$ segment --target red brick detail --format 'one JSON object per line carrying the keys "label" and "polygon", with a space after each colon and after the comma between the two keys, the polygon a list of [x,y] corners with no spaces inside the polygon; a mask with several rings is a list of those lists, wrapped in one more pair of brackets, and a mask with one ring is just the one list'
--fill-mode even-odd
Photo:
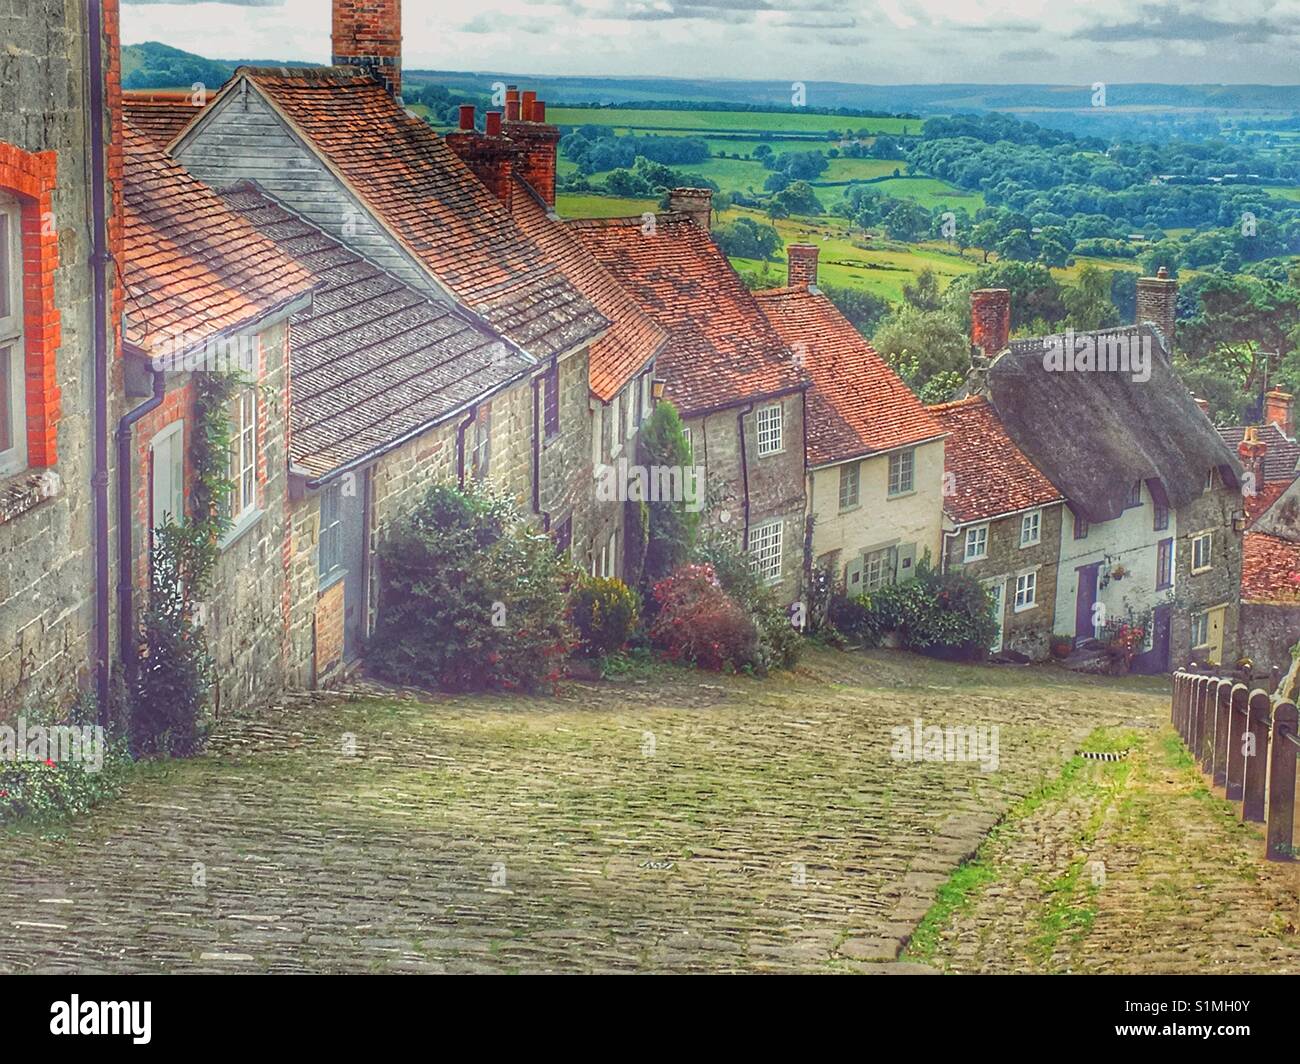
{"label": "red brick detail", "polygon": [[787,247],[788,275],[788,287],[793,288],[817,286],[819,249],[817,245],[803,244],[792,244]]}
{"label": "red brick detail", "polygon": [[511,208],[514,189],[513,175],[515,171],[517,157],[522,154],[520,146],[509,138],[473,132],[456,132],[446,134],[444,139],[448,147],[464,161],[479,179],[507,209]]}
{"label": "red brick detail", "polygon": [[971,309],[972,313],[971,336],[972,345],[980,349],[985,356],[991,358],[1006,349],[1009,341],[1011,322],[1010,292],[1006,289],[982,289],[971,292]]}
{"label": "red brick detail", "polygon": [[539,107],[544,115],[544,104],[528,98],[534,95],[531,91],[523,93],[525,108],[523,114],[524,120],[505,123],[505,134],[520,147],[520,153],[514,164],[514,172],[524,179],[551,208],[555,205],[556,191],[557,150],[561,135],[559,128],[534,119]]}
{"label": "red brick detail", "polygon": [[401,90],[401,0],[332,0],[332,57],[335,64],[365,67],[384,80],[393,95],[398,96]]}
{"label": "red brick detail", "polygon": [[57,431],[61,413],[61,392],[58,384],[56,355],[61,342],[61,316],[55,300],[55,277],[59,256],[58,234],[51,196],[57,182],[57,154],[52,151],[32,153],[0,141],[0,190],[17,197],[21,212],[22,288],[25,351],[24,355],[28,464],[33,467],[51,467],[57,462]]}
{"label": "red brick detail", "polygon": [[172,386],[167,390],[160,405],[140,419],[134,428],[135,437],[134,458],[135,465],[133,510],[136,533],[133,537],[133,553],[132,566],[136,587],[146,594],[149,587],[149,559],[152,547],[152,441],[157,434],[178,420],[185,420],[182,445],[185,461],[183,480],[183,493],[188,511],[192,477],[191,450],[192,434],[195,424],[195,393],[191,379],[187,379],[179,386]]}

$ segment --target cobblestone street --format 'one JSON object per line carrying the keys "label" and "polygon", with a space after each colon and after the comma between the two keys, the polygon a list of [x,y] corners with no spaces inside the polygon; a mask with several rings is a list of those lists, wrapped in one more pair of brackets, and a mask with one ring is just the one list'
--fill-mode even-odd
{"label": "cobblestone street", "polygon": [[[1081,678],[1052,669],[953,666],[888,651],[849,655],[816,650],[796,675],[760,680],[671,671],[640,681],[567,685],[558,699],[436,698],[389,694],[305,699],[223,724],[210,755],[191,762],[152,765],[138,771],[121,797],[50,833],[25,828],[4,834],[0,866],[0,972],[310,971],[314,972],[911,971],[896,954],[949,876],[1009,808],[1058,773],[1082,740],[1099,727],[1126,727],[1149,737],[1168,709],[1158,681]],[[1000,726],[1000,765],[986,774],[978,764],[891,760],[891,727],[927,724]],[[1142,861],[1117,838],[1112,874],[1114,897],[1096,921],[1097,933],[1131,924],[1124,873]]]}

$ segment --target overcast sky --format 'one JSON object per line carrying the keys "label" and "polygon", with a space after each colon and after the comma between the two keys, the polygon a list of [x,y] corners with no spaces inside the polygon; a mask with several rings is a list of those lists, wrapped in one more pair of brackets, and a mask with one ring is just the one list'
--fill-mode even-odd
{"label": "overcast sky", "polygon": [[[409,67],[547,74],[635,75],[843,81],[874,84],[939,82],[1066,83],[1141,81],[1197,83],[1300,83],[1300,0],[792,0],[404,0],[404,64]],[[123,0],[122,35],[126,44],[155,40],[212,58],[284,59],[329,62],[330,0],[241,0],[221,3]]]}

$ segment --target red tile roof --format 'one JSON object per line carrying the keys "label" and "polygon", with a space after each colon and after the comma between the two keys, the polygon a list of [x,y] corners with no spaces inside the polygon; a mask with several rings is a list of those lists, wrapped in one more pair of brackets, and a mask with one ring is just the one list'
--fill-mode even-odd
{"label": "red tile roof", "polygon": [[644,312],[630,295],[563,222],[551,216],[543,200],[523,180],[517,179],[512,212],[521,229],[612,324],[608,332],[591,346],[589,372],[590,390],[603,401],[608,401],[657,354],[667,341],[667,333]]}
{"label": "red tile roof", "polygon": [[1273,603],[1300,603],[1300,543],[1278,537],[1249,531],[1244,537],[1242,581],[1242,601]]}
{"label": "red tile roof", "polygon": [[1280,497],[1291,485],[1291,481],[1270,481],[1261,485],[1253,495],[1244,495],[1243,500],[1245,511],[1248,521],[1248,527],[1256,522]]}
{"label": "red tile roof", "polygon": [[127,123],[124,140],[124,265],[128,342],[151,355],[173,354],[222,334],[236,331],[299,298],[311,289],[311,277],[246,220],[229,209],[218,195],[191,175]]}
{"label": "red tile roof", "polygon": [[311,273],[315,286],[312,306],[293,314],[290,338],[292,386],[290,452],[294,463],[315,478],[323,478],[365,460],[458,413],[470,403],[533,372],[535,363],[462,308],[425,296],[338,242],[248,182],[223,192],[223,199]]}
{"label": "red tile roof", "polygon": [[981,397],[969,397],[958,401],[929,407],[939,424],[950,433],[945,444],[945,513],[958,524],[985,520],[1027,509],[1062,501],[1062,495],[1013,443],[992,405]]}
{"label": "red tile roof", "polygon": [[397,105],[382,83],[363,71],[349,67],[324,68],[240,68],[235,76],[246,75],[295,129],[342,178],[376,217],[451,293],[536,357],[551,357],[595,340],[610,324],[521,231],[504,206],[432,129]]}
{"label": "red tile roof", "polygon": [[645,232],[642,218],[575,220],[567,224],[653,319],[670,334],[659,364],[667,381],[666,395],[686,416],[805,388],[807,382],[789,350],[728,260],[704,229],[680,214],[659,214],[653,232]]}
{"label": "red tile roof", "polygon": [[944,430],[902,381],[825,295],[802,286],[755,292],[761,308],[810,375],[813,385],[808,398],[807,425],[807,457],[810,465],[829,463],[914,444],[941,436]]}
{"label": "red tile roof", "polygon": [[[1264,455],[1264,479],[1267,484],[1276,481],[1288,483],[1300,475],[1300,443],[1287,437],[1275,424],[1256,426],[1257,439],[1268,447]],[[1218,426],[1218,432],[1236,455],[1238,446],[1243,440],[1248,426]]]}
{"label": "red tile roof", "polygon": [[122,100],[125,119],[160,148],[166,148],[204,107],[215,100],[217,93],[205,93],[203,105],[196,105],[194,92],[140,91],[123,91]]}

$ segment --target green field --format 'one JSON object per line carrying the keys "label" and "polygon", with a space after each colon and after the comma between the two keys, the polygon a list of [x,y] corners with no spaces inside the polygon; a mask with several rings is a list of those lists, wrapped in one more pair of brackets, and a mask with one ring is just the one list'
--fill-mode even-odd
{"label": "green field", "polygon": [[831,130],[848,131],[865,130],[870,133],[898,135],[919,133],[922,120],[887,117],[875,118],[781,112],[684,111],[668,110],[606,108],[548,108],[547,119],[560,126],[601,125],[640,131],[697,131],[701,133],[732,131],[753,133],[774,132],[824,133]]}
{"label": "green field", "polygon": [[653,199],[620,198],[595,195],[558,193],[557,198],[557,211],[563,218],[587,218],[639,216],[646,211],[654,211],[658,209],[658,201]]}

